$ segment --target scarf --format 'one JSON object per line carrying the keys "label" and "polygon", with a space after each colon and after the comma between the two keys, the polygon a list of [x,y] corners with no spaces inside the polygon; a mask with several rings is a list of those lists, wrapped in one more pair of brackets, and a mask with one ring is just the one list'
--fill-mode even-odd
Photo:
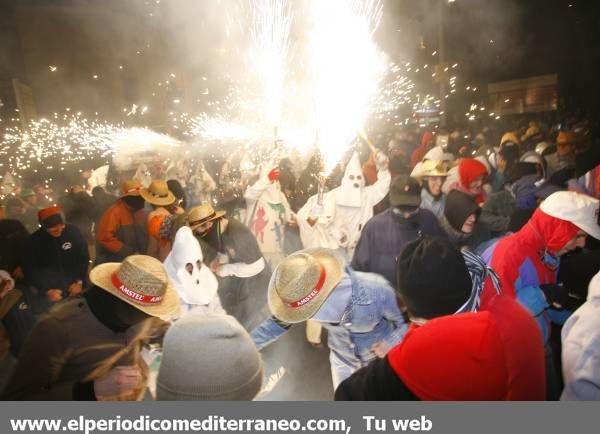
{"label": "scarf", "polygon": [[485,286],[486,279],[490,277],[495,289],[496,293],[500,295],[501,289],[499,278],[495,272],[489,267],[481,257],[465,249],[462,253],[464,259],[472,281],[472,288],[470,298],[454,313],[477,312],[479,309],[481,295]]}

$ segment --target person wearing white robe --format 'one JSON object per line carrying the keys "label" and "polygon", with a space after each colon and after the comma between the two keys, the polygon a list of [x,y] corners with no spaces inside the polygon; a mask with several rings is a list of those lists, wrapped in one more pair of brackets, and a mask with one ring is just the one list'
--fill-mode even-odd
{"label": "person wearing white robe", "polygon": [[[319,205],[318,194],[309,198],[307,202],[297,213],[297,221],[300,231],[300,235],[304,248],[324,248],[335,249],[343,256],[347,263],[351,261],[363,227],[373,215],[373,207],[383,199],[389,191],[391,179],[391,175],[387,166],[388,160],[382,153],[376,157],[378,171],[376,183],[366,187],[364,177],[357,152],[354,152],[346,167],[341,186],[323,194],[323,203]],[[306,332],[307,340],[314,345],[319,345],[321,341],[321,326],[313,320],[308,320]]]}
{"label": "person wearing white robe", "polygon": [[274,269],[284,258],[284,248],[285,226],[292,222],[293,214],[287,199],[281,190],[278,178],[279,170],[275,164],[264,164],[258,180],[253,184],[247,187],[244,196],[247,206],[247,218],[246,223],[253,233],[263,254],[269,261]]}
{"label": "person wearing white robe", "polygon": [[391,177],[385,156],[378,156],[377,182],[367,187],[357,153],[355,152],[347,165],[342,182],[340,186],[324,194],[322,206],[318,204],[318,195],[313,195],[297,213],[297,219],[304,248],[313,248],[318,247],[335,249],[342,253],[349,263],[352,257],[363,227],[373,215],[373,207],[383,199],[389,192]]}

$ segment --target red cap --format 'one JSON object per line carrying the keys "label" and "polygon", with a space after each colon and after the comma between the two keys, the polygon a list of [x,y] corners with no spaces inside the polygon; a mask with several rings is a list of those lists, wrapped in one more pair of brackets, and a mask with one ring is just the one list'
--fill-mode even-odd
{"label": "red cap", "polygon": [[41,209],[38,213],[38,218],[40,222],[41,222],[54,215],[62,213],[62,209],[58,206],[54,206],[43,209]]}

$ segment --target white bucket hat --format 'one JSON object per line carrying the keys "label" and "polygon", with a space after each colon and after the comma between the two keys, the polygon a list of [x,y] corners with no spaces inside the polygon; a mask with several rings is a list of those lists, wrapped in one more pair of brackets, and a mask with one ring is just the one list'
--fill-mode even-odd
{"label": "white bucket hat", "polygon": [[587,195],[569,191],[560,191],[550,195],[540,206],[541,211],[553,217],[571,222],[589,235],[600,240],[600,227],[598,224],[598,217],[600,210],[600,201]]}

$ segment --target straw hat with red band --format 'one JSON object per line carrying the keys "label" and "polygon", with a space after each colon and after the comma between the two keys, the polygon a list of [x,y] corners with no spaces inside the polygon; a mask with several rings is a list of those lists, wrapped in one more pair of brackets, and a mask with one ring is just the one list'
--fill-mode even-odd
{"label": "straw hat with red band", "polygon": [[121,196],[139,196],[141,191],[143,187],[140,181],[136,179],[132,179],[124,182],[121,187]]}
{"label": "straw hat with red band", "polygon": [[313,317],[342,279],[344,266],[344,260],[333,250],[316,248],[303,250],[290,255],[277,267],[270,280],[268,291],[268,300],[271,313],[283,322],[292,323],[302,322]]}
{"label": "straw hat with red band", "polygon": [[177,312],[179,308],[179,299],[176,291],[169,281],[162,263],[153,257],[142,255],[133,255],[128,257],[121,263],[104,263],[93,268],[90,273],[90,279],[92,283],[147,314],[159,318],[168,317]]}
{"label": "straw hat with red band", "polygon": [[175,196],[169,189],[166,181],[162,180],[155,180],[146,188],[142,188],[140,192],[141,196],[145,199],[145,201],[153,205],[160,206],[167,206],[173,204],[176,200]]}

